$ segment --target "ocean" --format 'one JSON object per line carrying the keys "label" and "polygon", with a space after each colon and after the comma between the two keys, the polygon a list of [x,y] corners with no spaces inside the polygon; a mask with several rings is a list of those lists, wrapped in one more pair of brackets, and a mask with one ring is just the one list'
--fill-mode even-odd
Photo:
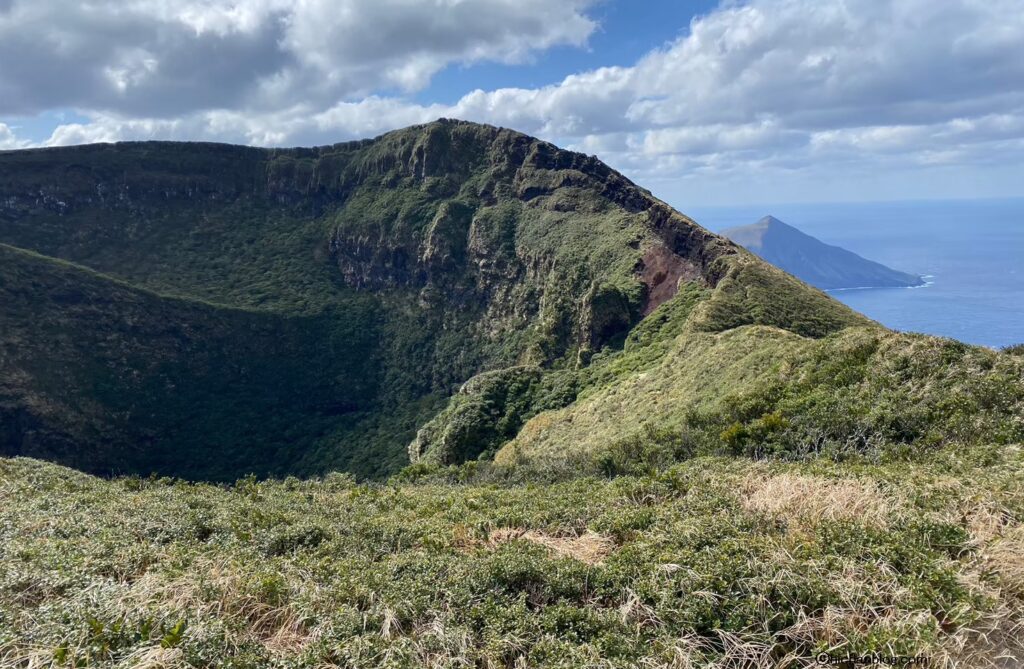
{"label": "ocean", "polygon": [[926,333],[997,348],[1024,342],[1024,198],[1013,199],[769,205],[730,207],[678,207],[711,231],[755,222],[768,213],[827,243],[837,245],[894,268],[924,276],[928,284],[915,288],[851,289],[829,293],[856,310],[896,330]]}

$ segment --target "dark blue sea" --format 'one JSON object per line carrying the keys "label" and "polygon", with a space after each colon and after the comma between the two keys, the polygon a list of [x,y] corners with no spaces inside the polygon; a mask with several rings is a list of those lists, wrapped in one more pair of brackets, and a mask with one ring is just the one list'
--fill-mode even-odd
{"label": "dark blue sea", "polygon": [[864,289],[835,291],[830,294],[858,311],[896,330],[935,334],[996,348],[1024,342],[1024,198],[1017,199],[775,205],[699,208],[679,208],[711,231],[753,223],[768,213],[829,244],[837,245],[897,269],[925,276],[928,285],[917,288]]}

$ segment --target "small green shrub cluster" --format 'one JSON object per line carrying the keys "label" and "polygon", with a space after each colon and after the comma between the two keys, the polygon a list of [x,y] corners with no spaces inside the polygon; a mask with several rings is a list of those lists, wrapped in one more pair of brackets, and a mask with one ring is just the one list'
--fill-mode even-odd
{"label": "small green shrub cluster", "polygon": [[638,433],[621,438],[613,442],[597,455],[595,464],[598,472],[605,476],[637,475],[650,474],[665,468],[672,464],[693,457],[695,453],[693,441],[685,431],[654,427],[648,424]]}

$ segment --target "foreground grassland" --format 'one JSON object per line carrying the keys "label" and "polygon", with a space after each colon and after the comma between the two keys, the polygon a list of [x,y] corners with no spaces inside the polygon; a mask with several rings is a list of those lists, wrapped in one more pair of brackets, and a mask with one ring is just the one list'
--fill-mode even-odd
{"label": "foreground grassland", "polygon": [[1024,610],[1024,457],[1019,446],[940,450],[924,462],[860,459],[837,463],[821,458],[798,463],[760,462],[741,457],[698,457],[643,476],[591,477],[544,483],[487,483],[467,466],[399,477],[386,484],[358,484],[346,476],[217,486],[162,479],[98,479],[58,466],[22,458],[0,460],[0,666],[237,667],[602,667],[807,666],[819,652],[928,656],[931,666],[1019,666]]}

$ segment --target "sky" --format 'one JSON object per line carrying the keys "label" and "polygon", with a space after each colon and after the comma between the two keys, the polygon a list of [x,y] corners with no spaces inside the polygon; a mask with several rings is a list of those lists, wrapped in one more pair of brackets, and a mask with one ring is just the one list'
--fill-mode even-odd
{"label": "sky", "polygon": [[1024,175],[1024,0],[243,0],[0,0],[0,150],[137,139],[203,140],[271,146],[320,146],[440,118],[459,118],[510,127],[600,158],[678,208],[730,204],[1023,196]]}

